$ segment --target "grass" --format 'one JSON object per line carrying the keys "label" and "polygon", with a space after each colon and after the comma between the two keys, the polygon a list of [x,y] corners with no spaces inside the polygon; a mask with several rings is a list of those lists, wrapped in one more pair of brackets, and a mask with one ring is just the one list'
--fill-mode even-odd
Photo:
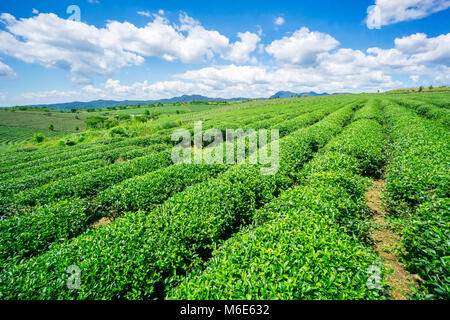
{"label": "grass", "polygon": [[28,141],[36,134],[41,134],[46,137],[58,137],[64,134],[60,133],[62,132],[57,132],[53,131],[28,128],[0,126],[0,151],[5,151],[9,150],[12,146]]}
{"label": "grass", "polygon": [[43,130],[48,131],[50,125],[54,125],[54,131],[69,133],[77,132],[76,127],[81,131],[87,129],[84,121],[87,117],[86,113],[75,114],[73,113],[46,112],[26,111],[17,111],[3,110],[0,110],[0,126],[11,127],[17,127]]}
{"label": "grass", "polygon": [[[201,112],[213,109],[217,109],[229,106],[228,104],[220,105],[193,104],[192,104],[185,104],[186,108],[181,105],[165,105],[161,107],[154,107],[142,106],[139,108],[126,109],[115,111],[117,110],[105,110],[87,113],[90,115],[106,115],[110,116],[118,114],[143,115],[147,110],[150,112],[157,112],[163,114],[181,114],[195,112]],[[190,109],[191,111],[187,110]]]}

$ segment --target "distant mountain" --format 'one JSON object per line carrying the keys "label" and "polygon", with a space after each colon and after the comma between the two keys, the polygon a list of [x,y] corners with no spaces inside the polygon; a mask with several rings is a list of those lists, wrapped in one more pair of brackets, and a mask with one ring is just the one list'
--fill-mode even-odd
{"label": "distant mountain", "polygon": [[276,93],[271,97],[270,96],[271,99],[278,98],[287,98],[296,97],[299,95],[303,97],[304,96],[320,96],[335,95],[348,94],[352,94],[350,93],[331,93],[333,94],[325,93],[317,93],[313,91],[307,92],[298,93],[287,91],[280,91]]}
{"label": "distant mountain", "polygon": [[293,92],[287,91],[280,91],[274,94],[274,95],[270,97],[271,99],[278,98],[288,98],[295,97],[299,94]]}
{"label": "distant mountain", "polygon": [[[102,108],[124,106],[146,105],[162,103],[163,104],[169,104],[179,102],[204,101],[210,101],[227,102],[253,100],[249,98],[240,97],[227,99],[221,98],[212,98],[200,95],[184,95],[167,99],[153,100],[126,100],[122,101],[112,100],[98,100],[86,102],[74,101],[74,102],[50,104],[28,105],[30,107],[44,107],[61,110],[79,109],[98,108]],[[300,94],[294,92],[286,91],[279,91],[269,99],[280,98],[287,98],[296,97]],[[335,93],[331,94],[325,93],[320,94],[312,91],[310,92],[306,92],[300,93],[301,97],[305,95],[310,96],[321,96],[330,95],[351,94],[349,93]],[[257,100],[262,100],[267,98],[260,98]]]}
{"label": "distant mountain", "polygon": [[151,100],[126,100],[122,101],[110,100],[98,100],[87,102],[80,102],[78,101],[66,103],[47,104],[33,105],[29,105],[32,107],[45,107],[62,110],[76,109],[98,108],[102,108],[124,106],[159,104],[157,103],[167,104],[179,102],[204,101],[225,101],[230,102],[234,101],[251,100],[247,98],[234,98],[230,99],[216,98],[211,98],[199,95],[182,95],[184,96],[174,97],[169,99]]}

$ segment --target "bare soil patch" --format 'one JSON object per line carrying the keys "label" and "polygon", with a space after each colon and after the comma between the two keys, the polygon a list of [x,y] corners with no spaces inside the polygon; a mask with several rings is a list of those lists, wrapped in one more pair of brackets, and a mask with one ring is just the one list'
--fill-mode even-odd
{"label": "bare soil patch", "polygon": [[113,221],[111,219],[107,217],[104,217],[102,218],[90,226],[93,228],[96,228],[107,225],[108,224]]}
{"label": "bare soil patch", "polygon": [[373,220],[375,227],[373,233],[373,237],[375,245],[375,250],[382,259],[384,264],[389,268],[392,268],[393,272],[387,276],[387,282],[390,287],[389,292],[392,300],[409,300],[409,295],[411,292],[411,286],[413,285],[417,287],[417,276],[408,272],[395,253],[395,248],[401,240],[399,235],[391,231],[385,218],[386,214],[381,202],[381,192],[385,185],[384,180],[377,180],[375,183],[375,187],[366,193],[367,204],[374,213]]}

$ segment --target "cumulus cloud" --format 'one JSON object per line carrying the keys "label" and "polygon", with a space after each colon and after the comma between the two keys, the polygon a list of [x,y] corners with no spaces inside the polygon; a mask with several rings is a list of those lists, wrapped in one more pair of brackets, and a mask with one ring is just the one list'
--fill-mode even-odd
{"label": "cumulus cloud", "polygon": [[445,10],[450,7],[450,0],[376,0],[374,6],[369,7],[366,20],[366,24],[369,29],[379,28],[382,26],[393,24],[404,21],[420,19],[428,16],[434,13]]}
{"label": "cumulus cloud", "polygon": [[49,68],[59,68],[71,71],[73,79],[79,79],[80,83],[90,80],[91,74],[102,75],[110,75],[119,68],[132,65],[137,65],[144,62],[143,57],[128,51],[119,43],[115,42],[116,38],[109,29],[101,29],[79,22],[61,19],[53,14],[43,14],[27,19],[17,20],[9,14],[1,14],[0,21],[5,23],[8,31],[0,31],[0,52],[28,63],[37,63]]}
{"label": "cumulus cloud", "polygon": [[311,65],[315,63],[318,55],[321,53],[330,51],[338,46],[339,42],[330,35],[319,32],[314,32],[305,27],[303,27],[295,32],[291,37],[284,37],[280,40],[276,40],[266,47],[266,51],[273,56],[279,61],[283,63],[301,65]]}
{"label": "cumulus cloud", "polygon": [[128,66],[139,65],[143,63],[145,57],[156,57],[169,61],[178,60],[185,63],[197,63],[210,59],[216,55],[235,62],[245,62],[249,60],[249,54],[256,49],[259,37],[249,32],[237,34],[241,40],[235,43],[230,43],[229,39],[214,30],[207,30],[196,20],[184,14],[179,15],[179,24],[172,24],[166,19],[159,15],[153,15],[153,20],[143,27],[138,27],[128,22],[109,21],[105,28],[100,28],[84,23],[62,19],[53,14],[40,14],[31,18],[17,20],[11,14],[3,13],[0,17],[0,22],[5,24],[7,31],[0,31],[0,52],[26,62],[39,64],[49,68],[61,68],[70,71],[74,82],[83,83],[90,83],[92,75],[110,76],[119,69]]}
{"label": "cumulus cloud", "polygon": [[9,66],[5,64],[0,61],[0,77],[10,79],[16,78],[17,75],[16,74],[14,70]]}
{"label": "cumulus cloud", "polygon": [[372,67],[382,68],[387,71],[392,72],[402,73],[406,75],[425,75],[430,77],[441,76],[442,72],[448,68],[450,64],[450,34],[442,35],[433,38],[429,38],[424,34],[414,34],[409,36],[395,39],[395,47],[390,49],[368,48],[366,60]]}
{"label": "cumulus cloud", "polygon": [[277,17],[274,22],[276,24],[274,25],[280,26],[284,24],[285,23],[285,19],[282,17]]}
{"label": "cumulus cloud", "polygon": [[405,37],[395,39],[395,43],[396,49],[405,55],[409,55],[412,61],[417,64],[442,64],[448,66],[450,65],[450,33],[433,38],[428,38],[426,34],[418,33]]}
{"label": "cumulus cloud", "polygon": [[246,32],[244,33],[238,33],[238,37],[242,40],[231,44],[229,50],[222,56],[227,60],[238,62],[242,62],[242,63],[250,61],[250,54],[255,51],[260,40],[261,40],[259,36],[253,33]]}

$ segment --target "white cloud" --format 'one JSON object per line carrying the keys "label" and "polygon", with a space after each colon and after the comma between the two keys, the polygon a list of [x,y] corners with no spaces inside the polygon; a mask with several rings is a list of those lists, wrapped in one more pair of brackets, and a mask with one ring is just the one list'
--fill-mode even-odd
{"label": "white cloud", "polygon": [[410,78],[414,83],[417,83],[418,82],[420,77],[416,75],[411,75]]}
{"label": "white cloud", "polygon": [[450,65],[450,33],[433,38],[428,38],[426,34],[418,33],[405,37],[395,39],[395,46],[403,55],[409,55],[410,59],[417,64],[442,64],[448,66]]}
{"label": "white cloud", "polygon": [[368,15],[366,19],[366,24],[369,29],[379,28],[382,26],[393,24],[404,21],[420,19],[440,11],[445,10],[450,7],[450,0],[376,0],[374,6],[369,7],[368,11]]}
{"label": "white cloud", "polygon": [[37,9],[33,8],[32,11],[33,14],[39,14],[39,11]]}
{"label": "white cloud", "polygon": [[148,11],[138,11],[137,14],[140,15],[148,17],[152,17],[152,14]]}
{"label": "white cloud", "polygon": [[[227,98],[236,97],[267,97],[280,90],[287,90],[295,92],[311,91],[322,92],[375,92],[379,89],[384,90],[406,86],[406,84],[394,79],[400,76],[408,78],[413,82],[429,83],[434,85],[447,84],[450,80],[450,68],[446,59],[449,54],[450,46],[447,45],[450,34],[431,38],[421,34],[415,34],[394,40],[395,46],[389,49],[370,48],[365,51],[346,48],[333,49],[315,54],[315,64],[295,64],[266,66],[260,65],[234,65],[211,66],[174,75],[172,80],[149,83],[145,81],[128,84],[122,84],[118,79],[109,79],[99,86],[85,85],[78,90],[62,91],[51,91],[24,94],[20,98],[25,100],[15,104],[26,104],[45,103],[78,100],[87,101],[102,98],[122,100],[127,99],[157,99],[189,94],[201,94],[206,96]],[[427,48],[426,52],[417,49],[410,43],[419,43]],[[326,40],[328,35],[321,34]]]}
{"label": "white cloud", "polygon": [[395,39],[395,47],[390,49],[370,48],[367,50],[369,62],[373,67],[388,68],[392,71],[401,72],[405,74],[414,74],[417,72],[424,75],[432,76],[433,72],[438,73],[450,66],[450,33],[433,38],[429,38],[424,34],[415,34],[405,37]]}
{"label": "white cloud", "polygon": [[165,13],[165,11],[161,9],[159,10],[158,11],[159,16],[160,15],[164,15]]}
{"label": "white cloud", "polygon": [[[360,50],[339,47],[339,43],[332,35],[302,28],[290,35],[274,41],[266,46],[260,40],[261,32],[238,32],[238,41],[232,42],[218,31],[205,29],[199,21],[182,13],[176,23],[172,23],[160,14],[149,14],[152,20],[143,27],[138,27],[128,22],[111,21],[103,28],[61,19],[53,14],[40,14],[32,18],[16,20],[11,14],[0,14],[0,22],[6,25],[5,31],[0,30],[0,52],[26,62],[39,64],[49,68],[58,68],[69,70],[76,89],[64,91],[52,90],[41,92],[30,92],[13,97],[24,101],[14,101],[15,104],[35,104],[78,100],[85,101],[97,99],[158,99],[187,94],[200,94],[213,97],[267,97],[279,90],[329,92],[352,92],[385,90],[407,85],[395,79],[405,79],[424,84],[430,81],[433,85],[448,84],[450,80],[450,34],[444,34],[434,37],[419,33],[395,39],[392,47],[385,49],[376,47]],[[174,75],[170,81],[125,83],[113,78],[114,72],[123,67],[142,64],[147,57],[155,57],[169,61],[180,61],[184,63],[207,62],[216,64]],[[10,67],[0,62],[0,76],[12,78],[17,75]],[[264,60],[257,61],[254,53],[264,54],[264,50],[275,58],[266,65],[261,64]],[[108,80],[94,86],[89,78],[93,75],[102,75]],[[220,58],[231,62],[223,62],[214,58]]]}
{"label": "white cloud", "polygon": [[308,28],[304,27],[295,32],[291,37],[284,37],[280,40],[276,40],[266,47],[266,51],[273,56],[279,61],[287,64],[310,65],[315,64],[318,54],[323,52],[327,52],[335,48],[339,45],[339,42],[328,34],[317,32],[311,32]]}
{"label": "white cloud", "polygon": [[258,32],[257,30],[258,37],[259,35],[261,37],[263,33],[263,30],[261,26],[259,25],[257,25]]}
{"label": "white cloud", "polygon": [[227,60],[238,62],[248,62],[250,59],[250,54],[255,51],[260,40],[261,40],[259,36],[253,33],[247,32],[243,33],[238,33],[238,36],[241,40],[230,45],[229,51],[222,56]]}
{"label": "white cloud", "polygon": [[109,21],[105,28],[100,28],[84,23],[62,19],[53,14],[40,14],[31,18],[16,20],[11,14],[3,13],[0,17],[0,23],[5,23],[7,31],[0,31],[0,52],[28,63],[36,63],[48,68],[60,68],[70,71],[74,82],[87,84],[92,81],[92,75],[110,76],[119,69],[127,66],[140,65],[145,61],[143,57],[156,57],[169,61],[179,60],[184,63],[197,63],[210,59],[217,55],[234,62],[244,62],[249,60],[249,54],[255,50],[260,37],[248,32],[239,34],[241,41],[230,43],[229,39],[217,31],[205,29],[199,22],[185,14],[181,14],[179,18],[179,24],[172,24],[166,19],[159,15],[153,15],[154,19],[142,28],[128,22]]}
{"label": "white cloud", "polygon": [[116,41],[116,36],[108,29],[98,29],[83,23],[61,19],[53,14],[43,14],[27,19],[22,19],[18,21],[9,14],[0,14],[0,21],[6,24],[7,31],[0,31],[0,52],[28,63],[37,63],[49,68],[59,68],[71,71],[73,79],[77,79],[81,82],[87,82],[92,75],[110,75],[122,67],[140,64],[144,62],[143,57],[129,51]]}
{"label": "white cloud", "polygon": [[14,70],[9,66],[5,64],[0,61],[0,77],[9,79],[13,79],[17,76]]}
{"label": "white cloud", "polygon": [[282,17],[277,17],[274,22],[276,24],[274,25],[280,26],[284,24],[285,23],[285,19]]}

